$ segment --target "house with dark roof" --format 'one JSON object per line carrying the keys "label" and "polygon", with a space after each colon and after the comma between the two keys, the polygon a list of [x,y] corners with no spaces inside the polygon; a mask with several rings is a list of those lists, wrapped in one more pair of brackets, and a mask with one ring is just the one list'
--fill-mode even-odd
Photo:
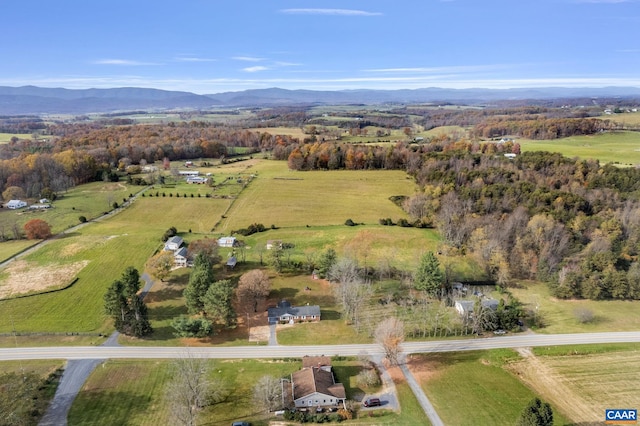
{"label": "house with dark roof", "polygon": [[188,252],[186,247],[181,247],[174,252],[174,265],[178,267],[186,267],[188,262]]}
{"label": "house with dark roof", "polygon": [[336,382],[330,365],[318,366],[320,367],[313,366],[304,368],[292,374],[291,379],[293,401],[295,408],[332,407],[337,407],[341,405],[345,409],[346,392],[343,384]]}
{"label": "house with dark roof", "polygon": [[277,306],[268,308],[268,319],[270,324],[279,322],[292,324],[296,322],[308,322],[312,321],[315,322],[320,321],[321,317],[320,307],[317,305],[306,305],[297,307],[293,306],[287,300],[282,300]]}

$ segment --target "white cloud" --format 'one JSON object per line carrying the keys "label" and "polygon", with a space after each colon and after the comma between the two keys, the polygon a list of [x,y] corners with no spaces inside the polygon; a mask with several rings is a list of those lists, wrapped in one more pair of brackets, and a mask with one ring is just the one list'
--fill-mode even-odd
{"label": "white cloud", "polygon": [[284,9],[280,10],[281,13],[290,14],[318,15],[327,15],[350,16],[377,16],[382,15],[382,13],[376,12],[372,12],[360,10],[344,9],[332,9],[310,8],[297,8],[295,9]]}
{"label": "white cloud", "polygon": [[180,57],[175,58],[176,61],[183,62],[215,62],[216,60],[217,59],[204,58],[188,56],[184,56],[183,58],[182,56]]}
{"label": "white cloud", "polygon": [[235,56],[231,58],[234,60],[250,62],[259,62],[264,60],[264,58],[247,56]]}
{"label": "white cloud", "polygon": [[514,66],[507,65],[496,64],[492,65],[478,65],[456,66],[434,67],[420,67],[392,68],[370,69],[364,70],[365,72],[397,74],[424,73],[448,73],[452,72],[461,73],[488,71],[493,71],[501,69],[511,68]]}
{"label": "white cloud", "polygon": [[131,66],[140,66],[161,65],[157,63],[144,62],[132,60],[116,59],[100,59],[102,60],[97,60],[93,62],[94,64],[103,65]]}
{"label": "white cloud", "polygon": [[252,72],[258,72],[267,70],[270,68],[263,66],[255,66],[251,67],[243,68],[242,71],[254,73]]}

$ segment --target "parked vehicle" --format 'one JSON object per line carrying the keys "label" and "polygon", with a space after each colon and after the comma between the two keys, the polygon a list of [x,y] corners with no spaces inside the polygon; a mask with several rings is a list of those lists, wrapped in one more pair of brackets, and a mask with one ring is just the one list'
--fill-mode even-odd
{"label": "parked vehicle", "polygon": [[363,403],[364,406],[367,407],[381,406],[381,400],[378,398],[367,398]]}

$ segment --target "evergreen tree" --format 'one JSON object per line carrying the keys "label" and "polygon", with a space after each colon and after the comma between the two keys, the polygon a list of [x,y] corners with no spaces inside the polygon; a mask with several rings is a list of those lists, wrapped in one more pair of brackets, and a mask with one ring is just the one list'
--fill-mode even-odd
{"label": "evergreen tree", "polygon": [[128,267],[123,273],[122,277],[112,283],[104,297],[106,311],[114,320],[114,325],[116,329],[124,334],[140,337],[152,333],[152,328],[148,319],[147,308],[143,300],[139,297],[137,293],[140,289],[140,278],[139,273],[134,267]]}
{"label": "evergreen tree", "polygon": [[336,263],[337,257],[335,250],[332,247],[323,252],[320,256],[318,260],[317,267],[320,278],[325,278],[332,266]]}
{"label": "evergreen tree", "polygon": [[553,426],[553,413],[550,404],[543,402],[538,398],[535,398],[526,406],[516,424],[516,426]]}
{"label": "evergreen tree", "polygon": [[422,257],[417,270],[414,276],[414,287],[419,290],[423,291],[431,297],[441,296],[440,292],[443,287],[444,281],[444,277],[443,273],[440,269],[440,265],[438,260],[433,252],[427,252]]}
{"label": "evergreen tree", "polygon": [[185,298],[188,311],[193,314],[204,312],[204,304],[202,300],[204,296],[214,280],[213,270],[211,260],[206,254],[201,252],[195,258],[193,268],[189,278],[189,282],[183,293]]}
{"label": "evergreen tree", "polygon": [[213,283],[208,289],[205,294],[201,299],[207,316],[213,323],[220,323],[227,327],[233,327],[236,323],[236,314],[232,305],[233,297],[233,286],[229,280],[221,280]]}

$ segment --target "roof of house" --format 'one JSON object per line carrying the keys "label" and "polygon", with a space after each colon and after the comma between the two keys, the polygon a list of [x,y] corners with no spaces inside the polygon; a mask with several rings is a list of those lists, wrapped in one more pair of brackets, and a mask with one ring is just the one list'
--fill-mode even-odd
{"label": "roof of house", "polygon": [[176,251],[175,250],[174,257],[181,256],[186,258],[188,252],[186,247],[181,247],[181,248]]}
{"label": "roof of house", "polygon": [[302,364],[303,368],[316,367],[327,366],[331,366],[331,358],[327,356],[304,356],[302,359]]}
{"label": "roof of house", "polygon": [[182,237],[178,236],[171,236],[166,242],[166,244],[173,243],[179,245],[183,243],[183,241]]}
{"label": "roof of house", "polygon": [[330,395],[340,399],[345,399],[346,395],[343,383],[335,383],[333,372],[316,367],[308,367],[293,373],[292,378],[294,393],[293,398],[296,400],[317,392],[327,395]]}
{"label": "roof of house", "polygon": [[304,316],[320,316],[320,307],[317,305],[306,305],[298,307],[290,306],[280,306],[281,304],[280,302],[278,307],[272,307],[268,308],[268,318],[279,318],[285,315],[301,317]]}
{"label": "roof of house", "polygon": [[[472,312],[474,308],[475,302],[474,300],[458,300],[454,303],[461,308],[464,312]],[[493,310],[497,309],[499,302],[494,299],[482,299],[481,304],[485,307]]]}

